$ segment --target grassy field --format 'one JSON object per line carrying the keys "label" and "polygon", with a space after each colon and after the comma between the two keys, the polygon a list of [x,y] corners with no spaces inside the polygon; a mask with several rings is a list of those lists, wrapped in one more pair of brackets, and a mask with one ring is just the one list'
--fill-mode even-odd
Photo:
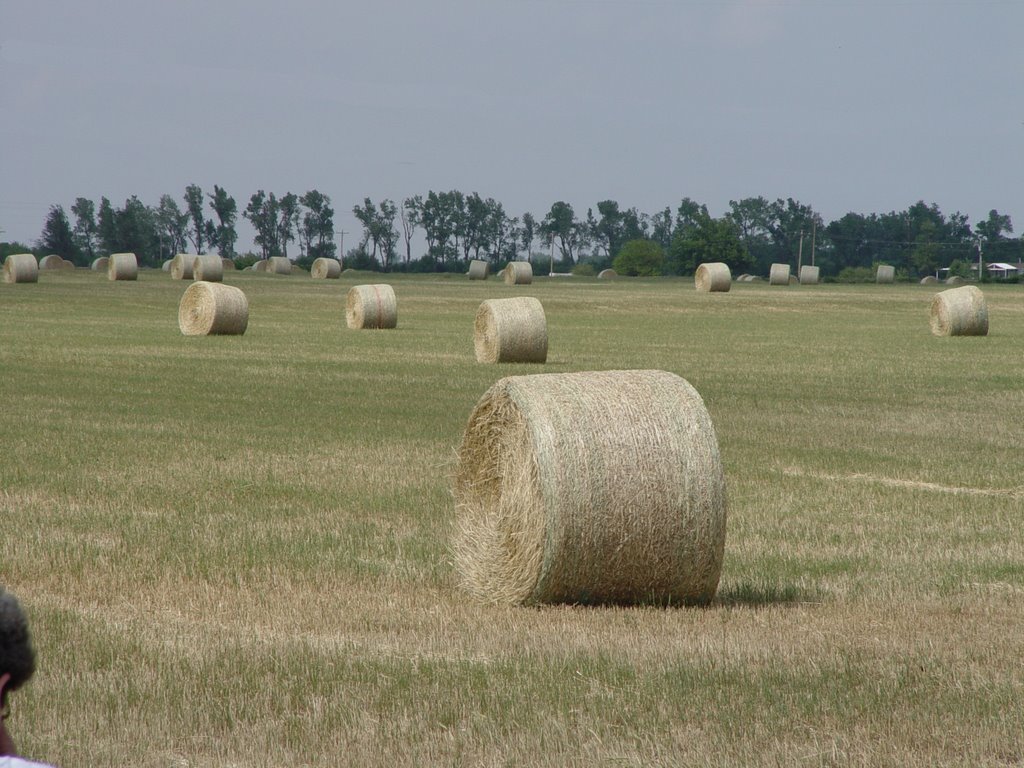
{"label": "grassy field", "polygon": [[[248,293],[251,319],[245,337],[184,338],[176,325],[183,283],[145,270],[137,283],[110,283],[100,273],[43,273],[37,285],[0,285],[0,580],[29,610],[41,661],[37,677],[15,700],[10,729],[24,754],[65,766],[470,765],[1023,765],[1024,756],[1024,286],[986,287],[992,328],[987,338],[931,337],[927,315],[934,289],[915,285],[782,287],[739,283],[729,294],[697,294],[686,280],[543,280],[518,288],[451,277],[394,277],[400,327],[393,331],[349,331],[344,324],[344,292],[367,275],[334,281],[235,273],[225,279]],[[701,392],[716,426],[727,477],[729,520],[722,580],[715,604],[704,609],[481,607],[455,589],[449,546],[454,516],[448,483],[461,433],[475,401],[500,376],[538,372],[537,366],[475,364],[471,322],[481,299],[517,294],[537,296],[545,305],[550,337],[548,372],[654,367],[679,373]]]}

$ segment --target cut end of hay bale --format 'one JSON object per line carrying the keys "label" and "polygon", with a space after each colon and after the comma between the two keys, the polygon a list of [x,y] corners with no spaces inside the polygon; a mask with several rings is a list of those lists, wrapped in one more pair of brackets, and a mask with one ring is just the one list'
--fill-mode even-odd
{"label": "cut end of hay bale", "polygon": [[788,264],[775,263],[771,265],[769,277],[769,284],[773,286],[786,285],[790,285],[790,268]]}
{"label": "cut end of hay bale", "polygon": [[265,270],[267,273],[285,275],[291,274],[292,270],[292,265],[289,259],[285,257],[270,257],[266,262]]}
{"label": "cut end of hay bale", "polygon": [[33,253],[25,254],[11,254],[6,257],[3,267],[4,283],[33,283],[38,282],[39,266]]}
{"label": "cut end of hay bale", "polygon": [[138,263],[134,253],[114,253],[108,259],[107,272],[108,280],[115,281],[132,281],[137,280],[138,274]]}
{"label": "cut end of hay bale", "polygon": [[479,363],[546,363],[548,344],[546,317],[540,301],[532,297],[517,297],[517,298],[485,300],[479,307],[474,321],[474,345],[476,358]]}
{"label": "cut end of hay bale", "polygon": [[397,327],[397,299],[392,287],[388,284],[354,285],[348,292],[346,299],[346,324],[349,329],[392,329]]}
{"label": "cut end of hay bale", "polygon": [[930,310],[930,327],[933,334],[939,336],[983,336],[988,334],[989,324],[986,300],[981,290],[974,286],[964,286],[943,291],[934,296]]}
{"label": "cut end of hay bale", "polygon": [[701,292],[727,292],[731,289],[732,281],[731,270],[727,264],[718,262],[703,263],[698,266],[694,277],[696,291]]}
{"label": "cut end of hay bale", "polygon": [[209,282],[221,282],[223,279],[223,263],[221,258],[217,255],[201,255],[197,256],[193,256],[192,275],[195,280]]}
{"label": "cut end of hay bale", "polygon": [[194,263],[196,256],[195,254],[190,254],[178,253],[170,260],[170,271],[172,279],[181,280],[192,280],[194,276]]}
{"label": "cut end of hay bale", "polygon": [[805,265],[800,267],[799,276],[799,283],[802,285],[816,285],[819,283],[820,267]]}
{"label": "cut end of hay bale", "polygon": [[484,602],[514,604],[555,603],[617,603],[706,604],[714,598],[723,560],[726,519],[725,481],[713,426],[699,394],[681,377],[662,371],[606,371],[510,377],[494,384],[474,408],[460,445],[454,483],[457,525],[453,549],[461,586]]}
{"label": "cut end of hay bale", "polygon": [[881,284],[889,284],[894,282],[895,278],[895,267],[891,266],[892,265],[879,264],[876,271],[876,283]]}
{"label": "cut end of hay bale", "polygon": [[486,280],[489,274],[489,264],[487,261],[479,260],[471,260],[467,274],[470,280]]}
{"label": "cut end of hay bale", "polygon": [[41,269],[62,269],[64,266],[64,259],[60,256],[55,254],[51,254],[40,259],[38,266]]}
{"label": "cut end of hay bale", "polygon": [[240,335],[246,332],[248,321],[248,305],[246,296],[239,288],[221,283],[213,283],[205,281],[198,281],[191,284],[184,293],[179,305],[179,328],[184,335]]}
{"label": "cut end of hay bale", "polygon": [[514,261],[508,263],[503,272],[503,279],[506,285],[527,285],[532,284],[533,278],[533,273],[532,266],[529,262],[521,261]]}
{"label": "cut end of hay bale", "polygon": [[336,279],[340,278],[341,272],[341,264],[337,259],[322,257],[316,259],[313,263],[311,271],[311,277],[315,279]]}

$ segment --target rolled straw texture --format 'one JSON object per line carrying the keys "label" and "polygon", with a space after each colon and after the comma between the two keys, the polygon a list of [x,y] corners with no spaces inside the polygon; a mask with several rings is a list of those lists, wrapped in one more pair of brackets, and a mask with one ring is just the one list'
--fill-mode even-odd
{"label": "rolled straw texture", "polygon": [[484,300],[479,307],[475,318],[474,341],[476,360],[481,363],[545,363],[547,355],[548,339],[545,313],[539,300],[532,297],[516,297],[516,298]]}
{"label": "rolled straw texture", "polygon": [[616,271],[612,269],[604,269],[599,272],[597,276],[598,279],[612,279],[618,276]]}
{"label": "rolled straw texture", "polygon": [[732,280],[731,271],[727,264],[718,262],[700,264],[695,273],[695,287],[698,292],[728,292],[731,288]]}
{"label": "rolled straw texture", "polygon": [[462,587],[486,602],[512,604],[561,603],[619,603],[706,604],[714,598],[721,570],[726,528],[725,481],[714,428],[700,395],[685,380],[671,373],[650,370],[593,372],[506,377],[491,387],[473,409],[460,446],[453,488],[456,507],[455,562]]}
{"label": "rolled straw texture", "polygon": [[226,257],[221,258],[222,263],[222,267],[223,271],[231,271],[236,270],[236,266],[233,260]]}
{"label": "rolled straw texture", "polygon": [[172,279],[181,280],[191,280],[194,276],[194,263],[196,258],[196,254],[188,254],[180,253],[175,255],[171,261],[170,271]]}
{"label": "rolled straw texture", "polygon": [[193,257],[193,263],[192,272],[194,279],[198,281],[215,282],[223,282],[223,263],[220,256],[216,255],[200,255]]}
{"label": "rolled straw texture", "polygon": [[75,264],[71,261],[63,258],[61,266],[62,269],[67,269],[71,270],[75,269]]}
{"label": "rolled straw texture", "polygon": [[945,284],[947,285],[956,286],[963,285],[965,281],[962,277],[958,276],[950,276],[945,279]]}
{"label": "rolled straw texture", "polygon": [[489,274],[489,263],[482,260],[471,260],[469,267],[468,274],[470,280],[486,280]]}
{"label": "rolled straw texture", "polygon": [[769,279],[769,285],[789,285],[790,269],[789,264],[776,263],[771,265]]}
{"label": "rolled straw texture", "polygon": [[117,253],[111,255],[108,262],[107,271],[108,280],[115,281],[130,281],[137,280],[138,274],[138,265],[136,257],[134,253]]}
{"label": "rolled straw texture", "polygon": [[346,322],[349,329],[391,329],[397,327],[397,300],[393,289],[389,284],[354,285],[348,292],[346,302]]}
{"label": "rolled straw texture", "polygon": [[109,261],[108,257],[99,257],[94,259],[91,265],[91,270],[98,271],[107,271]]}
{"label": "rolled straw texture", "polygon": [[161,266],[162,271],[170,272],[172,265],[173,260],[169,259],[164,261]]}
{"label": "rolled straw texture", "polygon": [[245,294],[238,287],[204,281],[195,281],[185,290],[179,305],[179,328],[184,335],[241,335],[246,331],[248,322],[248,303]]}
{"label": "rolled straw texture", "polygon": [[3,268],[5,283],[23,283],[38,282],[39,272],[39,266],[33,253],[25,254],[11,254],[6,257]]}
{"label": "rolled straw texture", "polygon": [[894,282],[895,274],[895,269],[892,265],[878,264],[876,272],[876,283],[881,284],[888,284]]}
{"label": "rolled straw texture", "polygon": [[269,273],[286,275],[291,273],[292,267],[291,261],[284,257],[272,257],[267,260],[266,271]]}
{"label": "rolled straw texture", "polygon": [[799,281],[801,285],[814,285],[819,284],[820,268],[816,266],[803,265],[799,272]]}
{"label": "rolled straw texture", "polygon": [[38,265],[40,269],[58,269],[63,268],[64,261],[62,257],[56,254],[52,254],[44,257],[40,260]]}
{"label": "rolled straw texture", "polygon": [[503,278],[506,285],[527,285],[532,284],[533,276],[533,272],[531,263],[523,261],[513,261],[508,263],[503,272]]}
{"label": "rolled straw texture", "polygon": [[986,300],[981,290],[974,286],[964,286],[943,291],[934,296],[930,311],[930,326],[933,334],[939,336],[987,336],[989,323]]}
{"label": "rolled straw texture", "polygon": [[939,279],[934,276],[930,275],[921,279],[920,284],[923,285],[934,285],[939,283]]}
{"label": "rolled straw texture", "polygon": [[268,260],[262,259],[264,260],[259,260],[252,265],[251,264],[251,269],[256,272],[266,272],[268,268]]}
{"label": "rolled straw texture", "polygon": [[313,263],[311,271],[311,277],[315,279],[336,279],[340,278],[341,272],[341,265],[338,259],[322,257],[316,259]]}

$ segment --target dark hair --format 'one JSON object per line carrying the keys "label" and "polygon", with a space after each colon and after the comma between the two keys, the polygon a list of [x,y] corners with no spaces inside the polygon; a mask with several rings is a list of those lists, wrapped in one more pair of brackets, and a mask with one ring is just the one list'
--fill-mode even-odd
{"label": "dark hair", "polygon": [[0,675],[10,673],[10,680],[4,688],[0,702],[6,699],[7,692],[17,689],[29,680],[35,671],[35,655],[32,645],[26,617],[14,596],[0,588]]}

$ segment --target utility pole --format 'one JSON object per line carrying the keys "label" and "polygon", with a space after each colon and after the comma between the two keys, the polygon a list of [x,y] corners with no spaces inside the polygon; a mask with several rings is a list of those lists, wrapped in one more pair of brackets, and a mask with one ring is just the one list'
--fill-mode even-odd
{"label": "utility pole", "polygon": [[339,255],[338,260],[343,269],[344,247],[344,235],[348,233],[344,230],[336,231],[333,233],[340,236]]}
{"label": "utility pole", "polygon": [[978,254],[978,281],[980,282],[983,276],[983,255],[982,240],[979,238],[976,242]]}
{"label": "utility pole", "polygon": [[812,225],[812,235],[811,258],[811,266],[815,266],[815,253],[816,231],[816,219]]}
{"label": "utility pole", "polygon": [[804,230],[801,230],[800,235],[800,239],[798,253],[797,275],[799,279],[799,274],[802,267],[802,251],[804,235]]}

